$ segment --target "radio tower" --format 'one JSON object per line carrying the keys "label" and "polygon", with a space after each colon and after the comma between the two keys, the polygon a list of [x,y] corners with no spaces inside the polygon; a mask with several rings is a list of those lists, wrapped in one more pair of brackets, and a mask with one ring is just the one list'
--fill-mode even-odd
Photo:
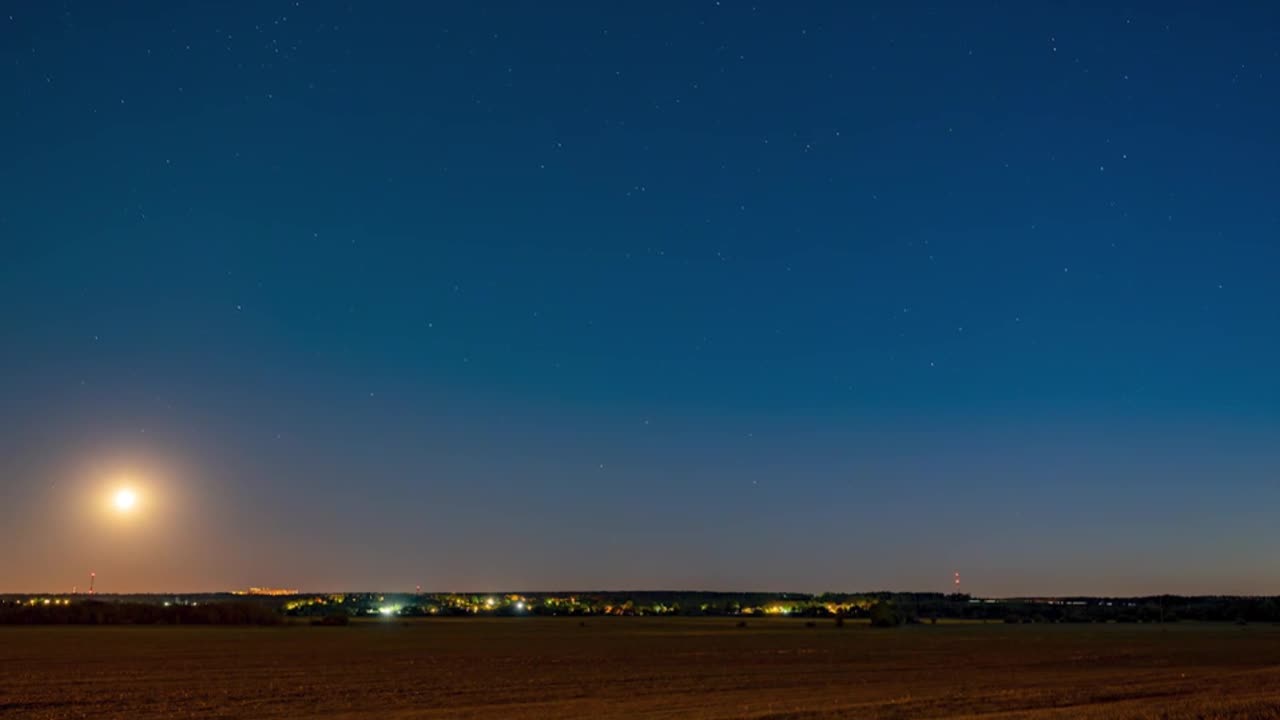
{"label": "radio tower", "polygon": [[960,574],[957,570],[954,574],[953,586],[955,593],[960,593],[961,589],[961,579]]}
{"label": "radio tower", "polygon": [[90,578],[89,595],[95,595],[96,572],[90,572]]}

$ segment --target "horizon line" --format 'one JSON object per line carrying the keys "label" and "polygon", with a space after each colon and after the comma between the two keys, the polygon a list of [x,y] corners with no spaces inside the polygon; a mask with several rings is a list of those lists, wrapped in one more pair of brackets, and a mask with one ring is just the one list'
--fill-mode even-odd
{"label": "horizon line", "polygon": [[950,592],[935,590],[879,590],[857,591],[829,590],[818,592],[786,590],[627,589],[501,590],[307,590],[289,588],[290,592],[280,593],[254,593],[243,590],[223,589],[216,590],[87,592],[83,591],[0,591],[0,597],[44,595],[66,597],[98,597],[223,595],[242,598],[294,597],[316,595],[391,595],[395,596],[476,595],[506,596],[511,595],[577,595],[608,594],[612,595],[669,593],[674,594],[735,595],[791,595],[816,597],[824,595],[841,595],[866,596],[886,594],[895,595],[964,595],[974,599],[994,601],[1092,599],[1107,599],[1118,600],[1168,597],[1191,598],[1280,598],[1280,593],[1187,593],[1165,592],[1142,594],[1054,594],[980,595],[960,590]]}

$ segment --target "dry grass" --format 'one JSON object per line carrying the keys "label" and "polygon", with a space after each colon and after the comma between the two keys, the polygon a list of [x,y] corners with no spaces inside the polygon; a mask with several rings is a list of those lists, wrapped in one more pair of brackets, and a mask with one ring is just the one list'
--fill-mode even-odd
{"label": "dry grass", "polygon": [[583,628],[576,619],[472,619],[358,624],[347,628],[254,628],[76,627],[0,628],[0,717],[43,718],[638,718],[767,718],[771,720],[846,718],[981,718],[1193,720],[1203,718],[1280,719],[1280,628],[1269,626],[1057,626],[935,625],[880,631],[853,624],[839,631],[828,621],[808,629],[800,621],[756,621],[737,629],[734,620],[592,619]]}

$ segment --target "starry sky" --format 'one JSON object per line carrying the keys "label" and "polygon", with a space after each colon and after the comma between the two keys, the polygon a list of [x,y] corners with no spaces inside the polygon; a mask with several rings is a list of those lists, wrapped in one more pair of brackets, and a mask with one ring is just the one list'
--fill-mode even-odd
{"label": "starry sky", "polygon": [[[640,3],[95,2],[6,2],[0,12],[0,470],[0,591],[68,590],[96,570],[100,591],[195,591],[262,585],[323,589],[575,589],[948,590],[955,571],[973,594],[1280,593],[1280,167],[1280,9],[1267,3],[835,3],[740,0]],[[139,509],[126,519],[105,511],[105,494],[123,481],[139,490]]]}

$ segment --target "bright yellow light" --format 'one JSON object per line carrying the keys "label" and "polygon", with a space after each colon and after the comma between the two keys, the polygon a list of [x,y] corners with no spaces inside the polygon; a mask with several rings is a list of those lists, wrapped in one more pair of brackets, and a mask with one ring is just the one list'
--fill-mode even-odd
{"label": "bright yellow light", "polygon": [[129,512],[136,506],[138,498],[136,492],[129,488],[121,488],[114,493],[113,502],[116,509],[121,512]]}

